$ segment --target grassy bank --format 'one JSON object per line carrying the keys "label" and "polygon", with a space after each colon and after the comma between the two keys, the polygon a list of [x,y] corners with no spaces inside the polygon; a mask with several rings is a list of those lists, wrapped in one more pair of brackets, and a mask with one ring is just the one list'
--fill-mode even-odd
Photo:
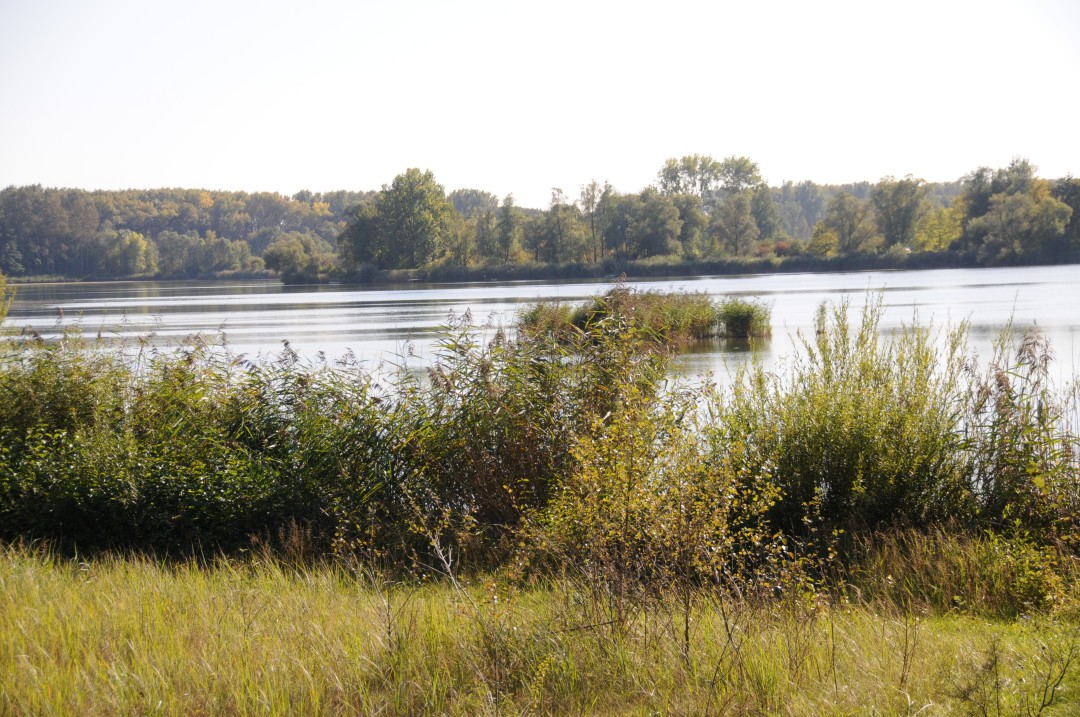
{"label": "grassy bank", "polygon": [[137,557],[62,561],[28,549],[8,548],[0,554],[0,712],[12,715],[65,714],[691,714],[1070,715],[1078,704],[1078,624],[1065,612],[1006,622],[958,613],[903,611],[888,601],[854,602],[805,593],[755,603],[711,590],[692,593],[692,618],[685,633],[680,595],[639,596],[621,618],[591,583],[567,575],[525,586],[490,576],[469,581],[403,585],[343,566],[298,568],[274,559],[220,560],[209,566],[167,565]]}

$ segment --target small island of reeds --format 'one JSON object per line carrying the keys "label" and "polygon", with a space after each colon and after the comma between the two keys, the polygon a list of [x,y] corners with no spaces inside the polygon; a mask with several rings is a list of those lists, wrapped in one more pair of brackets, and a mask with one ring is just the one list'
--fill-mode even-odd
{"label": "small island of reeds", "polygon": [[520,314],[517,323],[518,330],[529,336],[546,335],[566,340],[573,336],[588,333],[592,328],[606,324],[640,332],[645,337],[675,349],[696,341],[714,338],[764,338],[771,335],[771,308],[763,302],[737,297],[728,297],[718,301],[702,292],[667,292],[631,289],[620,283],[601,295],[581,304],[566,304],[558,302],[537,302]]}

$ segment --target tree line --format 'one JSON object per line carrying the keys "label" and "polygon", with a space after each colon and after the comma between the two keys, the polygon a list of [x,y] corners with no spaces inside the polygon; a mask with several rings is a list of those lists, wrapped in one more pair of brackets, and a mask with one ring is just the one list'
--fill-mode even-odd
{"label": "tree line", "polygon": [[446,192],[430,171],[408,169],[378,191],[282,194],[170,189],[114,191],[10,187],[0,192],[0,271],[10,276],[39,275],[85,278],[138,276],[168,278],[275,272],[288,282],[369,278],[394,269],[465,273],[525,267],[601,272],[624,267],[730,261],[777,268],[807,260],[819,262],[883,258],[897,264],[918,256],[922,264],[982,265],[1077,261],[1080,257],[1080,179],[1041,179],[1030,162],[1019,157],[1003,168],[980,167],[955,182],[932,183],[910,176],[844,185],[823,185],[808,181],[769,186],[750,158],[692,155],[664,161],[652,186],[625,194],[606,183],[591,181],[572,195],[553,187],[546,208],[519,208],[511,193],[502,198],[477,188]]}

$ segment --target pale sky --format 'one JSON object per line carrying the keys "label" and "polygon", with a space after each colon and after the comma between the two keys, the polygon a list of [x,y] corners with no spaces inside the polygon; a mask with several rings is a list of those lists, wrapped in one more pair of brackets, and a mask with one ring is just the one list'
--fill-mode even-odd
{"label": "pale sky", "polygon": [[749,156],[773,186],[786,180],[843,183],[911,174],[929,181],[954,180],[979,166],[1002,167],[1017,155],[1031,160],[1046,178],[1080,173],[1080,0],[774,0],[626,2],[501,1],[387,2],[323,0],[0,0],[0,186],[32,184],[97,189],[176,187],[281,192],[377,189],[410,166],[431,170],[446,189],[473,188],[514,196],[520,206],[546,207],[553,186],[576,198],[581,185],[595,178],[627,193],[651,184],[665,158],[694,154]]}

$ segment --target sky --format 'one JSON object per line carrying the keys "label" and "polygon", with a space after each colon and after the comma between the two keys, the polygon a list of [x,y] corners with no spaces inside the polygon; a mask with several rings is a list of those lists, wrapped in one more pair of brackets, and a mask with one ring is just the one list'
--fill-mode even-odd
{"label": "sky", "polygon": [[910,175],[930,181],[953,181],[980,166],[1003,167],[1018,155],[1033,162],[1045,178],[1080,174],[1080,3],[1076,0],[753,0],[602,2],[291,0],[0,0],[0,184],[105,189],[174,187],[281,192],[378,189],[410,166],[431,171],[447,191],[469,187],[514,197],[519,206],[546,207],[555,186],[573,198],[592,179],[631,193],[653,183],[665,159],[693,154],[752,158],[769,184],[807,180],[836,184]]}

